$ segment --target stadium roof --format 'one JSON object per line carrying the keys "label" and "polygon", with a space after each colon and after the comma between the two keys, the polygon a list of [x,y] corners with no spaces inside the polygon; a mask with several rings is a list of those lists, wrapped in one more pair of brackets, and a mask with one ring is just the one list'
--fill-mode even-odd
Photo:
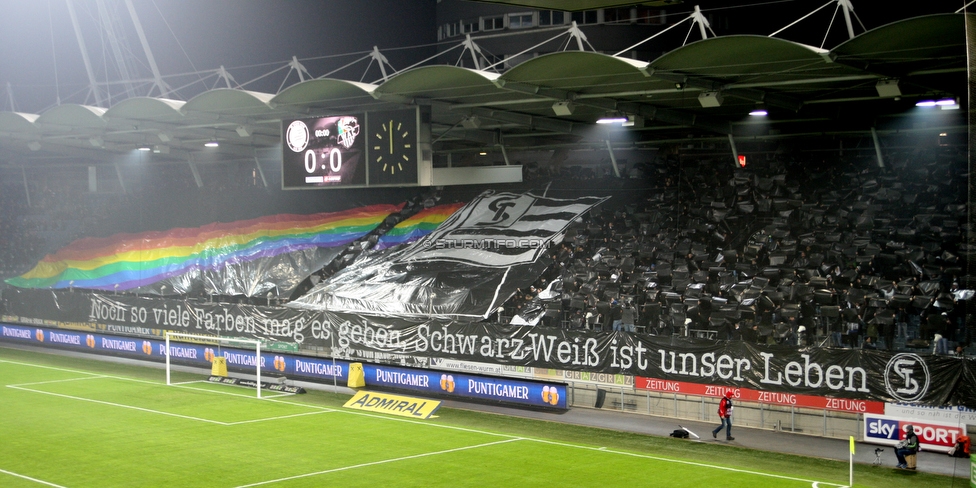
{"label": "stadium roof", "polygon": [[[629,129],[635,145],[650,145],[697,136],[756,136],[775,124],[780,135],[867,129],[883,126],[885,118],[910,110],[921,98],[965,98],[967,83],[964,14],[938,14],[899,21],[861,34],[829,51],[772,37],[737,35],[710,38],[687,44],[649,62],[587,51],[564,51],[532,58],[502,73],[442,65],[417,67],[401,71],[378,85],[334,79],[310,79],[273,94],[224,88],[207,91],[185,102],[155,98],[131,98],[107,108],[65,104],[35,115],[0,111],[0,159],[12,166],[24,166],[46,154],[65,165],[74,160],[104,162],[107,152],[122,154],[140,147],[155,148],[161,160],[206,162],[198,156],[208,150],[215,154],[210,160],[253,159],[256,150],[275,148],[280,142],[280,120],[288,118],[379,110],[415,104],[431,106],[434,152],[477,151],[503,144],[510,149],[605,146],[606,133],[595,129],[595,120],[610,114],[630,115],[644,120]],[[771,114],[760,132],[746,115],[760,105]],[[570,101],[571,114],[556,115],[553,104]],[[221,143],[218,149],[203,148],[210,139]],[[888,92],[878,90],[879,81],[887,82]],[[711,93],[711,100],[699,101],[703,93]]]}
{"label": "stadium roof", "polygon": [[[537,9],[548,9],[570,11],[580,11],[603,8],[620,7],[629,7],[636,2],[624,0],[561,0],[557,2],[552,0],[478,0],[487,3],[491,3],[516,6],[522,6]],[[652,1],[640,2],[640,5],[652,7],[670,5],[682,2],[680,0],[654,0]]]}

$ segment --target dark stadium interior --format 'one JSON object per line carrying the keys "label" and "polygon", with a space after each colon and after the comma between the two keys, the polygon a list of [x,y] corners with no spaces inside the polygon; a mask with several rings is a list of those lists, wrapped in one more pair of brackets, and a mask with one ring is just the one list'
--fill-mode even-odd
{"label": "dark stadium interior", "polygon": [[[976,430],[976,256],[972,141],[976,15],[947,0],[905,6],[866,0],[819,2],[455,0],[332,2],[215,1],[201,7],[200,16],[229,12],[225,23],[198,19],[184,0],[156,0],[155,10],[136,4],[146,31],[120,0],[53,2],[45,12],[0,2],[26,25],[0,20],[0,96],[0,345],[113,358],[170,368],[169,334],[188,332],[261,343],[253,362],[244,350],[229,372],[246,376],[268,365],[269,382],[352,387],[352,365],[434,378],[426,390],[379,383],[378,390],[469,403],[472,409],[659,435],[677,419],[705,433],[720,399],[735,391],[737,429],[767,430],[769,437],[737,432],[744,447],[846,460],[847,439],[893,447],[900,438],[870,436],[868,420],[947,424],[955,436]],[[546,393],[521,401],[456,391],[453,376],[523,383]],[[179,366],[209,369],[215,354],[201,338]],[[407,239],[392,243],[402,225],[442,209]],[[960,477],[955,460],[919,464],[921,470]],[[808,445],[791,436],[766,443],[774,431],[817,437]],[[453,237],[464,244],[417,258]],[[118,21],[118,40],[102,31],[109,16]],[[98,341],[131,341],[129,350],[105,348]],[[93,59],[77,60],[83,34]],[[81,29],[70,21],[75,6],[83,13]],[[934,453],[947,447],[925,438]],[[260,23],[253,33],[236,26]]]}

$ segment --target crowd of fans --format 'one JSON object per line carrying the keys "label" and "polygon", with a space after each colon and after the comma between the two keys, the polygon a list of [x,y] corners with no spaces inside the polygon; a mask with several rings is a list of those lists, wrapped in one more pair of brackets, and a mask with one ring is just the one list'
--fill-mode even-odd
{"label": "crowd of fans", "polygon": [[[935,148],[888,155],[887,168],[878,167],[874,161],[757,161],[745,169],[722,162],[662,155],[654,162],[623,168],[624,179],[585,168],[527,167],[526,181],[567,181],[598,188],[609,182],[635,183],[575,223],[548,256],[553,263],[535,284],[511,297],[492,319],[508,322],[597,330],[614,330],[791,345],[931,350],[940,353],[970,353],[973,323],[968,312],[976,282],[964,269],[976,252],[968,242],[966,156]],[[87,196],[84,189],[52,182],[32,187],[29,207],[22,186],[6,181],[0,199],[0,259],[0,277],[11,277],[27,271],[44,256],[83,234],[101,235],[189,225],[146,220],[143,209],[174,191],[151,184],[138,192]],[[280,201],[243,176],[240,183],[217,193],[195,188],[184,178],[179,206],[167,215],[177,220],[184,204],[201,223],[247,217],[273,207],[292,208],[294,202]],[[431,191],[410,198],[407,208],[309,279],[297,294],[349,263],[383,232],[417,210],[436,204],[440,196]]]}
{"label": "crowd of fans", "polygon": [[520,291],[499,312],[500,319],[513,322],[598,330],[633,330],[654,334],[676,334],[715,339],[739,339],[768,344],[896,349],[925,349],[938,353],[966,353],[973,325],[967,313],[976,283],[963,269],[975,250],[964,241],[967,228],[965,158],[936,149],[897,156],[883,169],[870,161],[818,167],[803,162],[761,164],[757,169],[735,169],[728,165],[671,160],[641,169],[664,183],[638,201],[616,206],[610,201],[589,214],[584,221],[570,229],[563,243],[549,253],[555,264],[530,289]]}

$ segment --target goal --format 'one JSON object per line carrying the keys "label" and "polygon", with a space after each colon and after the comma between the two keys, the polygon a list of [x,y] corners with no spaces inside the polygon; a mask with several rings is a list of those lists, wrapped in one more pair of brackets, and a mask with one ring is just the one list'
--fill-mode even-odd
{"label": "goal", "polygon": [[[211,345],[216,346],[219,350],[212,353],[217,357],[225,355],[218,348],[224,347],[234,347],[254,351],[253,362],[255,378],[254,385],[256,392],[257,398],[261,398],[261,342],[253,339],[227,338],[170,331],[165,331],[165,359],[166,385],[182,384],[171,382],[171,341]],[[248,387],[250,382],[245,381],[243,385]]]}

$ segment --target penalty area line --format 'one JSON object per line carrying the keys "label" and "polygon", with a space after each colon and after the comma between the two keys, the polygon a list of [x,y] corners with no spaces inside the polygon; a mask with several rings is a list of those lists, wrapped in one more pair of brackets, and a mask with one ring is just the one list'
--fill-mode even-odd
{"label": "penalty area line", "polygon": [[383,464],[438,455],[485,447],[523,440],[522,438],[513,438],[492,442],[444,450],[425,453],[365,463],[309,473],[243,485],[239,486],[235,488],[247,488],[314,476],[336,472]]}
{"label": "penalty area line", "polygon": [[80,381],[96,379],[110,378],[107,376],[87,376],[85,377],[71,378],[65,379],[44,381],[6,385],[10,387],[19,387],[40,385],[58,383]]}
{"label": "penalty area line", "polygon": [[272,417],[249,420],[233,422],[226,423],[230,426],[261,422],[277,420],[313,415],[318,415],[326,413],[331,413],[326,411],[312,411],[314,412],[309,412],[287,415]]}
{"label": "penalty area line", "polygon": [[33,389],[10,385],[6,387],[19,390],[48,395],[75,400],[89,402],[104,405],[150,413],[197,421],[227,426],[227,423],[201,418],[172,413],[140,407],[93,399]]}
{"label": "penalty area line", "polygon": [[38,479],[16,473],[6,470],[0,469],[0,473],[6,474],[15,477],[27,480],[36,483],[52,487],[59,488],[66,488],[61,485],[59,485]]}

